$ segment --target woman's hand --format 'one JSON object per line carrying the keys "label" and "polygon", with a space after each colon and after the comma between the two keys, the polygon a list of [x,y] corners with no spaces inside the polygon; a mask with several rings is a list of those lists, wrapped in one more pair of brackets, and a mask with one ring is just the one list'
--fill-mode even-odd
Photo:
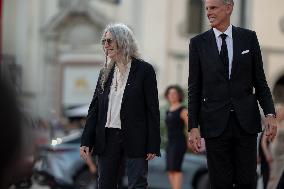
{"label": "woman's hand", "polygon": [[88,158],[90,155],[89,147],[85,146],[81,146],[80,149],[80,155],[83,160],[86,161],[88,160]]}

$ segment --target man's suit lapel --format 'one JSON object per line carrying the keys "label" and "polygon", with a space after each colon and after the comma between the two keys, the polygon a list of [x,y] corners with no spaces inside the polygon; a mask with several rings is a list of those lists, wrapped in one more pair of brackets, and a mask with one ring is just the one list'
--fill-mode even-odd
{"label": "man's suit lapel", "polygon": [[233,44],[233,57],[231,73],[231,79],[236,75],[237,67],[238,67],[239,57],[241,54],[242,48],[241,50],[241,45],[242,41],[240,32],[237,30],[239,29],[233,26],[232,28]]}
{"label": "man's suit lapel", "polygon": [[207,57],[212,58],[212,60],[218,60],[216,61],[217,65],[216,66],[220,68],[222,70],[222,74],[223,74],[225,78],[228,78],[228,74],[226,68],[221,59],[219,55],[219,52],[217,44],[215,35],[213,29],[210,29],[208,34],[208,38],[207,40],[209,41],[208,45],[209,43],[209,48],[207,52],[210,53],[210,56]]}
{"label": "man's suit lapel", "polygon": [[[216,41],[215,35],[213,30],[212,28],[209,32],[208,38],[209,42],[209,48],[212,49],[208,52],[212,52],[215,57],[214,58],[218,59],[221,61],[221,59],[219,58],[219,54],[218,47]],[[221,63],[223,62],[221,62],[219,62]]]}
{"label": "man's suit lapel", "polygon": [[125,100],[128,96],[130,88],[134,86],[132,85],[135,85],[134,81],[136,76],[136,74],[135,73],[138,66],[138,64],[139,64],[137,59],[133,58],[131,63],[131,67],[129,73],[127,81],[124,92],[122,100],[122,106]]}

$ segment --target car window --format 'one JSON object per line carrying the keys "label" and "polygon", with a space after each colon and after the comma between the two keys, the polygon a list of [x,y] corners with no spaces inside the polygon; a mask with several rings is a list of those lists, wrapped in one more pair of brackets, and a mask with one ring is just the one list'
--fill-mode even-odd
{"label": "car window", "polygon": [[68,141],[64,142],[67,144],[74,144],[79,143],[80,145],[81,139],[82,138],[78,138]]}

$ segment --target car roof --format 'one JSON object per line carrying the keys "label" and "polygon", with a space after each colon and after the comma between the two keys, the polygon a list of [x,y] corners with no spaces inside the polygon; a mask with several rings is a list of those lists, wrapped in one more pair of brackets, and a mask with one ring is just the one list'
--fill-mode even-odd
{"label": "car roof", "polygon": [[61,139],[61,141],[62,143],[72,141],[72,140],[80,138],[82,134],[82,130],[81,129],[79,130],[73,131],[73,132],[67,135],[62,137],[58,137],[57,140],[60,139]]}

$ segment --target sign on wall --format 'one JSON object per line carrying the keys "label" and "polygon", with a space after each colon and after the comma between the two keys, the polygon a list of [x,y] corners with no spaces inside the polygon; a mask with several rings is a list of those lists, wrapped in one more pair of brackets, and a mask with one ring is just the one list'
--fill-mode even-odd
{"label": "sign on wall", "polygon": [[63,82],[62,89],[63,87],[62,97],[63,107],[66,108],[90,103],[96,86],[97,80],[99,75],[100,67],[92,66],[81,66],[83,67],[75,66],[66,66],[63,72]]}

